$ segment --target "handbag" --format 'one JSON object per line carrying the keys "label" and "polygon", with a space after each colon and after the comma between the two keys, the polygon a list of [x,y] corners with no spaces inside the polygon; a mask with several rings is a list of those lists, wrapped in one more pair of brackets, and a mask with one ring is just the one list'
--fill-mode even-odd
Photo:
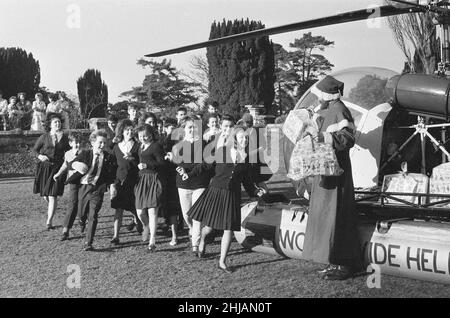
{"label": "handbag", "polygon": [[339,165],[337,157],[331,144],[315,142],[312,136],[308,135],[297,142],[294,147],[289,166],[289,170],[287,176],[293,180],[300,180],[308,177],[320,175],[321,176],[339,176],[344,172]]}

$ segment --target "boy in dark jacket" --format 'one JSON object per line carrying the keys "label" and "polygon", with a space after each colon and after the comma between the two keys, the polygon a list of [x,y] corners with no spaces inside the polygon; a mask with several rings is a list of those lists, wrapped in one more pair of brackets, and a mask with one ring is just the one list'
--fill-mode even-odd
{"label": "boy in dark jacket", "polygon": [[88,221],[86,236],[84,247],[84,251],[91,251],[94,249],[92,245],[98,220],[98,214],[102,206],[104,193],[107,191],[107,187],[113,183],[115,174],[116,167],[111,155],[106,151],[107,137],[107,133],[103,130],[98,130],[91,133],[90,138],[92,149],[81,153],[77,156],[71,166],[75,170],[81,175],[79,195],[79,208],[78,212],[81,221],[84,222]]}

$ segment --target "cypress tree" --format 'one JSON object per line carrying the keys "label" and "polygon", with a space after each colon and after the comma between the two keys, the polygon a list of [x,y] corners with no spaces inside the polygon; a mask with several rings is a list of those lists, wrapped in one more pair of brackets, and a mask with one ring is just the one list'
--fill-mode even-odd
{"label": "cypress tree", "polygon": [[106,109],[108,102],[108,89],[106,84],[101,78],[101,72],[97,70],[92,69],[88,69],[84,74],[84,75],[77,80],[77,87],[78,95],[80,103],[80,107],[81,113],[84,118],[101,117],[105,117]]}
{"label": "cypress tree", "polygon": [[[255,105],[264,105],[267,113],[271,113],[274,96],[274,56],[273,45],[267,36],[264,36],[207,48],[207,56],[209,67],[209,89],[211,99],[219,102],[224,113],[228,113],[238,116],[244,111],[243,106],[250,104]],[[261,22],[247,20],[222,21],[220,24],[214,21],[211,26],[210,39],[217,38],[264,28]]]}
{"label": "cypress tree", "polygon": [[0,48],[0,89],[4,92],[4,97],[8,97],[15,95],[19,92],[25,92],[28,98],[32,97],[39,90],[40,78],[40,69],[39,62],[34,59],[33,55],[20,48]]}

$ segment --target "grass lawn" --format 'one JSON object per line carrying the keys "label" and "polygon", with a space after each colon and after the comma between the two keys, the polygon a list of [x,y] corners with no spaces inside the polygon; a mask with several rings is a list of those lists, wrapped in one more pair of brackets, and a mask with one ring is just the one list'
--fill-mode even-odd
{"label": "grass lawn", "polygon": [[[60,199],[54,223],[58,228],[51,231],[45,231],[46,203],[39,195],[32,195],[33,179],[29,178],[0,179],[0,297],[167,297],[171,298],[186,297],[234,297],[238,298],[255,297],[300,297],[450,297],[450,287],[445,285],[383,275],[380,289],[369,289],[366,284],[367,276],[361,276],[341,282],[322,281],[315,272],[322,267],[313,263],[251,252],[244,249],[234,240],[231,247],[229,263],[237,269],[232,275],[217,271],[216,265],[220,250],[220,238],[216,238],[214,243],[208,246],[206,259],[193,258],[189,250],[188,238],[185,233],[181,237],[181,244],[174,247],[169,246],[170,238],[160,235],[157,239],[158,249],[156,253],[146,253],[146,243],[141,242],[139,234],[122,229],[121,245],[117,247],[111,246],[113,212],[107,194],[100,214],[99,223],[94,243],[97,250],[92,252],[82,252],[83,238],[75,226],[69,241],[60,242],[62,217],[67,208],[67,195]],[[66,282],[69,275],[67,269],[70,264],[78,264],[81,270],[81,288],[68,288]],[[126,212],[125,225],[131,221],[130,214]]]}

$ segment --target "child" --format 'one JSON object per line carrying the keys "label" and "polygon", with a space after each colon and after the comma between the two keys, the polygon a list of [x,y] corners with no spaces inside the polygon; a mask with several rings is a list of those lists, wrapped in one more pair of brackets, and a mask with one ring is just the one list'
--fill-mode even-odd
{"label": "child", "polygon": [[200,238],[201,224],[188,216],[188,211],[205,190],[208,186],[211,178],[211,174],[207,172],[192,177],[187,180],[182,180],[183,173],[189,173],[198,165],[202,164],[203,160],[203,151],[205,143],[198,135],[198,130],[196,124],[200,122],[195,120],[191,117],[187,116],[180,125],[184,130],[184,138],[173,147],[173,161],[179,166],[175,169],[179,173],[176,177],[176,188],[178,188],[180,203],[184,220],[188,226],[192,242],[192,251],[197,255]]}
{"label": "child", "polygon": [[132,104],[131,103],[128,107],[128,119],[132,121],[134,126],[137,126],[138,124],[138,119],[139,121],[138,114],[138,110],[136,105]]}
{"label": "child", "polygon": [[98,130],[91,133],[89,140],[92,146],[91,150],[82,152],[76,157],[74,161],[69,167],[83,175],[80,180],[79,199],[79,214],[80,218],[83,223],[88,219],[87,231],[84,246],[84,251],[90,251],[94,250],[92,245],[98,220],[98,214],[102,206],[104,193],[107,191],[107,187],[114,182],[116,171],[116,167],[111,155],[104,150],[107,142],[107,133],[103,130]]}
{"label": "child", "polygon": [[[119,237],[119,233],[122,222],[124,210],[131,212],[136,220],[136,223],[140,225],[140,223],[137,219],[137,215],[135,209],[134,188],[138,177],[138,170],[137,166],[139,162],[139,144],[135,141],[133,123],[127,119],[123,119],[118,125],[116,130],[117,135],[120,139],[119,143],[115,144],[111,154],[117,166],[117,170],[114,184],[110,185],[116,195],[111,198],[111,207],[115,209],[114,226],[114,234],[111,243],[117,246],[120,242]],[[142,236],[146,237],[146,233]]]}
{"label": "child", "polygon": [[[63,221],[63,231],[61,241],[68,240],[69,236],[69,231],[72,227],[78,210],[78,197],[80,186],[79,182],[73,181],[69,181],[75,172],[76,170],[70,169],[67,176],[69,185],[69,209],[66,214]],[[75,132],[71,132],[68,137],[71,150],[66,152],[64,158],[64,162],[59,171],[55,174],[53,178],[55,181],[68,170],[69,166],[80,153],[80,149],[81,137],[79,133]]]}
{"label": "child", "polygon": [[241,199],[241,182],[251,198],[254,195],[262,196],[266,191],[255,186],[249,173],[250,165],[248,162],[248,154],[246,151],[248,140],[246,133],[242,127],[236,127],[234,133],[234,141],[230,147],[222,147],[216,150],[215,161],[213,164],[206,164],[196,165],[190,172],[182,171],[182,179],[187,180],[190,178],[204,174],[208,169],[215,172],[210,184],[201,197],[196,201],[188,212],[188,216],[204,225],[202,230],[200,243],[198,249],[198,257],[203,258],[204,256],[206,243],[205,238],[213,229],[225,231],[221,241],[221,250],[218,268],[230,274],[233,270],[227,266],[226,261],[227,255],[230,247],[233,231],[239,231],[241,228],[241,213],[240,209]]}
{"label": "child", "polygon": [[164,152],[162,147],[156,140],[156,130],[147,124],[138,127],[138,137],[141,144],[139,151],[139,158],[140,162],[138,166],[139,172],[138,180],[135,189],[136,208],[138,216],[144,226],[145,232],[150,232],[150,236],[148,250],[153,253],[157,247],[155,246],[156,237],[158,210],[162,203],[162,195],[164,179],[162,175],[165,164],[164,159]]}
{"label": "child", "polygon": [[220,133],[220,130],[218,124],[218,115],[216,114],[209,114],[207,118],[206,127],[207,127],[205,132],[203,135],[203,140],[207,143],[211,142],[216,134]]}

